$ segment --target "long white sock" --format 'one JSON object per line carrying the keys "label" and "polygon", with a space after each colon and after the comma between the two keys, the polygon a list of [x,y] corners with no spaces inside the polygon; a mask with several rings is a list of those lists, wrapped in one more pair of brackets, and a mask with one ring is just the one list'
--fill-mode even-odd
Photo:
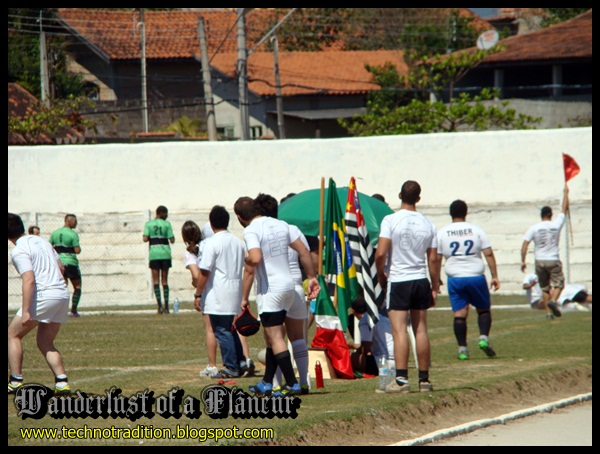
{"label": "long white sock", "polygon": [[292,342],[292,348],[294,360],[298,369],[299,381],[301,385],[308,385],[308,375],[309,361],[308,348],[305,339],[300,339]]}

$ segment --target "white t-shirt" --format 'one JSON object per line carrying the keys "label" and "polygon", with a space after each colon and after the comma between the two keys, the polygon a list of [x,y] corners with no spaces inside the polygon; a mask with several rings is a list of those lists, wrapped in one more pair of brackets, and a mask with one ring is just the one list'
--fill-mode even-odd
{"label": "white t-shirt", "polygon": [[437,249],[437,233],[435,225],[419,212],[402,209],[395,213],[385,216],[382,220],[379,237],[391,239],[391,256],[388,282],[401,282],[426,278],[426,254],[428,249],[433,248]]}
{"label": "white t-shirt", "polygon": [[567,303],[572,302],[574,296],[581,291],[585,291],[587,293],[586,287],[580,284],[566,284],[561,293],[558,299],[558,302],[563,305]]}
{"label": "white t-shirt", "polygon": [[[299,260],[299,255],[297,251],[289,246],[289,259],[290,269],[293,277],[296,284],[303,285],[302,273]],[[309,251],[310,247],[306,238],[304,234],[300,231],[298,227],[290,224],[289,227],[291,236],[298,236]]]}
{"label": "white t-shirt", "polygon": [[60,270],[58,263],[59,257],[51,244],[46,240],[38,236],[32,235],[28,235],[18,238],[15,246],[10,253],[12,262],[17,272],[21,275],[28,271],[33,271],[35,282],[34,298],[37,300],[42,300],[70,298],[69,292],[64,278]]}
{"label": "white t-shirt", "polygon": [[290,226],[284,221],[266,216],[262,216],[254,219],[244,230],[243,234],[247,250],[259,248],[262,254],[262,263],[256,267],[256,294],[261,294],[286,292],[294,289],[294,282],[289,263],[289,245],[298,238],[297,234],[291,235]]}
{"label": "white t-shirt", "polygon": [[444,269],[446,274],[451,277],[469,277],[482,275],[485,271],[485,266],[482,256],[482,251],[491,247],[487,234],[479,226],[466,222],[454,222],[440,229],[438,233],[438,254],[442,255],[445,259],[445,264]]}
{"label": "white t-shirt", "polygon": [[538,282],[538,279],[536,274],[531,273],[531,274],[526,275],[523,281],[523,285],[527,285],[531,284],[535,282],[535,285],[528,289],[526,289],[526,293],[530,304],[533,304],[539,301],[543,298],[543,293],[541,288]]}
{"label": "white t-shirt", "polygon": [[559,260],[559,245],[560,233],[566,218],[564,213],[560,213],[555,220],[549,221],[542,221],[529,228],[524,237],[524,240],[529,242],[533,241],[535,246],[534,249],[534,258],[537,260]]}
{"label": "white t-shirt", "polygon": [[216,233],[205,241],[199,268],[210,272],[204,291],[204,299],[205,303],[203,312],[207,314],[220,315],[236,315],[241,312],[242,288],[242,279],[245,255],[244,243],[230,232],[225,230]]}

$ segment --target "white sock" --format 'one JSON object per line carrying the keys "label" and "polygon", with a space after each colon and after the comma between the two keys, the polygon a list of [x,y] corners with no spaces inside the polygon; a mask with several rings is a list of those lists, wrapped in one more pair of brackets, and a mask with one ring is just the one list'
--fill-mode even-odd
{"label": "white sock", "polygon": [[308,385],[308,373],[309,363],[308,348],[305,339],[300,339],[292,342],[292,348],[294,360],[298,369],[299,379],[301,385]]}

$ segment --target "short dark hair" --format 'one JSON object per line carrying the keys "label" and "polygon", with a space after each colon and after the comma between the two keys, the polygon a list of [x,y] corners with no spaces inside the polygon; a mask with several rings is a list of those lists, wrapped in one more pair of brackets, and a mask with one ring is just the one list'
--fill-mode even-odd
{"label": "short dark hair", "polygon": [[33,225],[28,228],[28,233],[32,235],[34,234],[35,230],[36,229],[40,230],[39,226]]}
{"label": "short dark hair", "polygon": [[401,189],[400,196],[401,200],[405,203],[412,205],[416,204],[420,196],[421,188],[418,182],[412,180],[408,180],[403,184]]}
{"label": "short dark hair", "polygon": [[234,210],[235,214],[245,221],[250,221],[260,214],[260,212],[253,198],[246,196],[242,196],[235,202],[234,206]]}
{"label": "short dark hair", "polygon": [[229,213],[226,208],[220,205],[215,205],[211,210],[209,216],[209,220],[212,228],[214,229],[224,230],[228,228],[230,217]]}
{"label": "short dark hair", "polygon": [[378,193],[376,193],[371,196],[372,197],[379,200],[383,202],[386,202],[384,196]]}
{"label": "short dark hair", "polygon": [[297,194],[295,193],[289,193],[279,201],[281,202],[279,203],[283,203],[284,202],[295,195]]}
{"label": "short dark hair", "polygon": [[466,218],[468,211],[467,203],[462,200],[458,199],[451,203],[449,210],[450,216],[453,218]]}
{"label": "short dark hair", "polygon": [[276,199],[272,196],[268,194],[260,193],[254,200],[256,205],[257,205],[261,215],[276,218],[278,217],[278,203]]}
{"label": "short dark hair", "polygon": [[22,220],[20,216],[16,214],[8,212],[8,239],[15,239],[20,237],[25,233],[25,228]]}
{"label": "short dark hair", "polygon": [[168,210],[166,206],[161,205],[156,208],[156,216],[162,218],[162,219],[166,219],[168,216]]}
{"label": "short dark hair", "polygon": [[541,218],[547,218],[552,217],[553,212],[551,207],[547,206],[543,206],[541,210]]}
{"label": "short dark hair", "polygon": [[366,313],[367,311],[367,306],[366,301],[363,295],[359,295],[352,303],[352,308],[356,313],[361,314]]}

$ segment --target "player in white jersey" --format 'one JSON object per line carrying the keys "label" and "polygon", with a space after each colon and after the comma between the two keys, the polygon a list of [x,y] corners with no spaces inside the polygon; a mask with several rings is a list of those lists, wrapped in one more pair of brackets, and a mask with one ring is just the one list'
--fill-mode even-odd
{"label": "player in white jersey", "polygon": [[552,220],[553,213],[551,207],[545,205],[541,210],[541,221],[529,228],[524,236],[521,251],[521,271],[526,272],[527,265],[526,260],[527,252],[530,242],[534,242],[535,273],[538,277],[540,286],[543,292],[543,302],[548,319],[561,316],[561,312],[558,306],[557,302],[565,283],[565,278],[560,257],[559,244],[560,234],[565,222],[569,204],[568,199],[568,187],[565,182],[561,213],[557,216],[556,220]]}
{"label": "player in white jersey", "polygon": [[438,254],[440,262],[445,259],[445,272],[448,277],[447,286],[451,305],[454,315],[453,324],[454,332],[458,345],[458,359],[466,361],[469,357],[467,341],[467,321],[470,305],[474,306],[478,314],[479,340],[478,347],[490,357],[496,356],[489,339],[489,335],[492,323],[490,294],[485,275],[485,265],[482,258],[484,256],[490,269],[491,275],[490,289],[499,290],[500,285],[494,253],[487,235],[481,227],[466,221],[468,209],[467,204],[461,200],[455,200],[450,205],[449,212],[453,222],[438,231]]}
{"label": "player in white jersey", "polygon": [[287,347],[284,324],[287,312],[293,304],[295,295],[293,277],[290,270],[288,248],[291,247],[299,253],[299,258],[308,275],[309,283],[309,298],[315,298],[320,288],[309,251],[297,236],[291,237],[289,226],[286,222],[261,215],[259,207],[251,197],[241,197],[234,203],[234,210],[240,223],[244,228],[244,237],[247,253],[243,281],[242,308],[249,304],[250,289],[256,276],[257,309],[262,323],[266,346],[266,366],[263,380],[256,385],[250,387],[250,391],[258,395],[270,395],[273,390],[273,378],[279,366],[287,383],[275,395],[299,394],[301,390],[294,373],[290,352]]}
{"label": "player in white jersey", "polygon": [[[409,316],[415,334],[416,346],[419,368],[419,391],[424,392],[432,391],[432,386],[429,380],[430,344],[427,328],[427,309],[435,305],[439,288],[439,265],[437,257],[437,232],[434,224],[424,216],[416,211],[416,204],[420,199],[421,188],[417,182],[409,180],[404,183],[400,192],[401,208],[398,212],[387,216],[382,220],[375,258],[379,283],[386,291],[386,304],[394,338],[394,354],[396,365],[396,379],[386,386],[386,393],[405,393],[410,391],[408,375],[409,340],[407,331]],[[427,280],[427,266],[431,281]],[[389,276],[387,270],[389,254]]]}
{"label": "player in white jersey", "polygon": [[525,291],[530,305],[532,309],[545,309],[543,302],[543,293],[539,284],[538,276],[533,273],[525,275],[522,286]]}
{"label": "player in white jersey", "polygon": [[[308,311],[304,289],[302,272],[297,251],[289,246],[288,251],[290,269],[294,282],[295,297],[292,305],[286,314],[285,325],[286,334],[291,345],[293,357],[297,367],[301,390],[301,394],[308,394],[309,390],[308,373],[309,364],[308,349],[306,338],[306,326],[308,319]],[[261,193],[255,199],[262,215],[278,219],[278,201],[270,195]],[[290,233],[293,238],[298,237],[307,249],[311,249],[303,233],[294,225],[289,225]],[[277,369],[274,381],[274,388],[278,388],[281,381],[281,370]]]}
{"label": "player in white jersey", "polygon": [[61,355],[54,345],[54,341],[59,331],[61,324],[67,321],[70,295],[63,275],[64,267],[52,245],[44,239],[38,236],[25,234],[25,230],[21,217],[8,212],[8,240],[16,246],[10,252],[12,263],[22,279],[22,305],[8,327],[8,362],[11,373],[8,385],[8,394],[15,394],[23,385],[22,367],[23,359],[22,338],[37,327],[36,343],[55,377],[55,394],[69,394],[70,390]]}

